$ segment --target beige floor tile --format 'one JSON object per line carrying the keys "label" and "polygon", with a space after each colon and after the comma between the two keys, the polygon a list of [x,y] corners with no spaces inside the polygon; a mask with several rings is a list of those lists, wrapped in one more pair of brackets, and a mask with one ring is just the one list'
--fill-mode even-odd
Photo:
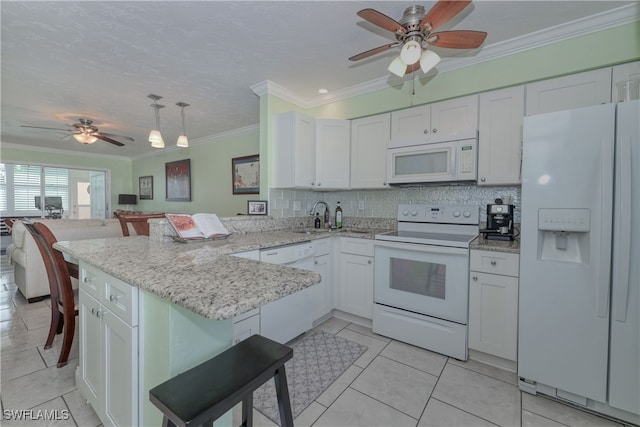
{"label": "beige floor tile", "polygon": [[329,409],[327,409],[314,425],[314,427],[335,427],[339,426],[348,427],[362,426],[364,427],[415,426],[417,420],[359,392],[349,388],[343,393]]}
{"label": "beige floor tile", "polygon": [[328,408],[344,391],[356,378],[364,370],[356,365],[351,365],[348,369],[322,393],[315,401]]}
{"label": "beige floor tile", "polygon": [[45,368],[47,368],[42,358],[36,348],[31,348],[20,352],[10,353],[2,357],[0,362],[1,382],[4,383]]}
{"label": "beige floor tile", "polygon": [[21,319],[17,313],[17,310],[14,308],[6,307],[2,309],[0,309],[0,321],[15,320],[21,320]]}
{"label": "beige floor tile", "polygon": [[347,326],[347,329],[375,338],[381,341],[387,342],[387,343],[391,341],[391,339],[387,337],[373,333],[372,329],[370,327],[366,327],[355,323],[352,323]]}
{"label": "beige floor tile", "polygon": [[474,360],[462,361],[451,358],[450,357],[448,363],[454,364],[479,373],[490,376],[495,378],[517,386],[518,384],[518,377],[516,373],[511,372]]}
{"label": "beige floor tile", "polygon": [[504,382],[452,364],[447,364],[432,395],[437,399],[477,416],[502,426],[519,426],[521,418],[520,391],[517,387]]}
{"label": "beige floor tile", "polygon": [[344,329],[336,335],[358,343],[367,346],[367,351],[354,362],[355,365],[364,368],[380,353],[387,344],[386,342],[377,339],[348,329]]}
{"label": "beige floor tile", "polygon": [[11,320],[0,321],[0,336],[6,336],[21,333],[27,330],[27,329],[22,319],[19,318]]}
{"label": "beige floor tile", "polygon": [[522,409],[555,421],[559,423],[571,426],[622,426],[612,421],[572,407],[544,397],[532,395],[523,391],[522,396]]}
{"label": "beige floor tile", "polygon": [[48,327],[34,330],[29,330],[6,336],[0,337],[0,347],[2,350],[2,354],[5,355],[11,352],[18,352],[44,344],[48,334]]}
{"label": "beige floor tile", "polygon": [[297,427],[311,427],[321,415],[325,412],[327,408],[323,406],[316,402],[313,402],[294,419],[294,425]]}
{"label": "beige floor tile", "polygon": [[[46,350],[44,348],[44,344],[39,346],[38,345],[38,350],[42,356],[47,366],[48,367],[55,366],[59,358],[62,347],[63,337],[64,335],[60,334],[55,336],[52,347]],[[79,340],[77,332],[78,332],[78,325],[76,325],[76,334],[73,341],[68,360],[79,359]]]}
{"label": "beige floor tile", "polygon": [[52,367],[37,371],[2,384],[2,400],[5,409],[27,409],[41,404],[70,392],[76,389],[74,373],[79,361],[75,360],[70,362],[67,366],[60,368]]}
{"label": "beige floor tile", "polygon": [[[253,412],[253,425],[256,427],[277,427],[279,426],[264,415],[258,411],[254,409]],[[242,422],[241,415],[242,403],[237,403],[232,410],[232,421],[234,426],[239,426]]]}
{"label": "beige floor tile", "polygon": [[447,357],[440,354],[404,343],[397,341],[392,341],[381,353],[381,355],[413,367],[433,375],[439,376],[444,368],[447,361]]}
{"label": "beige floor tile", "polygon": [[426,408],[418,424],[418,427],[471,427],[496,426],[494,424],[447,404],[436,399],[431,398],[427,404]]}
{"label": "beige floor tile", "polygon": [[332,334],[336,334],[349,325],[349,322],[338,318],[333,317],[328,319],[324,322],[316,327],[315,329],[319,329]]}
{"label": "beige floor tile", "polygon": [[42,328],[49,328],[51,320],[51,309],[45,306],[41,307],[43,308],[27,309],[21,312],[18,307],[19,314],[23,320],[28,330],[32,330]]}
{"label": "beige floor tile", "polygon": [[539,415],[523,409],[522,412],[522,427],[562,427],[567,425],[565,425]]}
{"label": "beige floor tile", "polygon": [[63,398],[70,411],[73,418],[78,425],[82,427],[95,427],[101,424],[101,422],[92,407],[85,402],[79,390],[75,390],[64,395]]}
{"label": "beige floor tile", "polygon": [[378,356],[358,377],[352,384],[351,387],[404,413],[414,418],[419,419],[431,394],[438,378],[393,360]]}
{"label": "beige floor tile", "polygon": [[76,425],[70,412],[62,398],[58,397],[35,407],[24,413],[22,419],[5,420],[1,421],[3,426],[40,427],[75,427]]}

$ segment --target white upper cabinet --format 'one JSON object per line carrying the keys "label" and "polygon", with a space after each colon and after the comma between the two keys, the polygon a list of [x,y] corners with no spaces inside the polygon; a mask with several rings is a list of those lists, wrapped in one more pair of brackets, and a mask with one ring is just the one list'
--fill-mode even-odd
{"label": "white upper cabinet", "polygon": [[316,176],[314,188],[318,190],[329,189],[342,189],[349,188],[350,168],[350,122],[346,120],[322,119],[316,119],[315,165]]}
{"label": "white upper cabinet", "polygon": [[630,79],[632,75],[635,75],[634,78],[640,78],[640,61],[633,62],[617,65],[612,68],[612,101],[617,101],[619,93],[616,84],[620,82],[625,81]]}
{"label": "white upper cabinet", "polygon": [[606,68],[560,77],[533,83],[526,85],[526,108],[525,112],[527,116],[589,106],[611,102],[611,68]]}
{"label": "white upper cabinet", "polygon": [[345,120],[316,119],[296,111],[274,115],[274,167],[272,173],[272,187],[279,188],[340,189],[349,187],[350,122]]}
{"label": "white upper cabinet", "polygon": [[521,180],[522,129],[524,112],[524,86],[517,86],[480,94],[479,99],[480,110],[479,119],[478,179],[478,185],[519,185]]}
{"label": "white upper cabinet", "polygon": [[274,115],[274,167],[272,171],[272,186],[278,188],[290,188],[294,187],[311,188],[315,182],[315,119],[296,111]]}
{"label": "white upper cabinet", "polygon": [[374,188],[387,188],[386,175],[386,150],[390,137],[390,129],[391,113],[387,113],[379,115],[351,120],[351,161],[350,186],[355,189]]}
{"label": "white upper cabinet", "polygon": [[473,95],[419,106],[397,111],[391,112],[391,140],[387,147],[399,147],[458,139],[462,137],[467,138],[469,134],[477,131],[478,121],[478,95]]}

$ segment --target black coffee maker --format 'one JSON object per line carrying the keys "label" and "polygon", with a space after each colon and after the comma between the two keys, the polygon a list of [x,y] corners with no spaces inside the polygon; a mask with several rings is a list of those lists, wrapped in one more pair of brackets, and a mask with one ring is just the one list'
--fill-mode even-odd
{"label": "black coffee maker", "polygon": [[481,230],[486,240],[497,240],[510,241],[514,240],[514,205],[510,204],[503,204],[502,198],[495,199],[495,204],[487,204],[487,222],[486,229]]}

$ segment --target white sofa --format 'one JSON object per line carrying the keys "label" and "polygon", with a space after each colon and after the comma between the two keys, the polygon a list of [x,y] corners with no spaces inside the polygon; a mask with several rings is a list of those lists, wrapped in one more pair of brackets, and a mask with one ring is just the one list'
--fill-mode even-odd
{"label": "white sofa", "polygon": [[[21,222],[17,220],[13,226],[12,233],[13,243],[6,249],[10,262],[15,266],[15,283],[21,292],[29,302],[37,301],[50,294],[47,274],[39,251],[32,237]],[[122,237],[122,231],[118,219],[88,219],[84,220],[70,219],[33,219],[44,224],[52,231],[58,241],[67,241],[113,237]],[[78,283],[73,278],[75,287]]]}

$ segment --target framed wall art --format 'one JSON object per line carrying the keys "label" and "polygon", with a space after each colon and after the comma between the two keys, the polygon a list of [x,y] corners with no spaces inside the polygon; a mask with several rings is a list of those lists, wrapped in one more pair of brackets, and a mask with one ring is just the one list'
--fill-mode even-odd
{"label": "framed wall art", "polygon": [[191,201],[190,176],[190,159],[185,159],[177,161],[165,163],[166,183],[166,201]]}
{"label": "framed wall art", "polygon": [[256,200],[251,200],[247,202],[247,215],[267,215],[268,213],[267,205],[268,201]]}
{"label": "framed wall art", "polygon": [[232,159],[232,194],[259,194],[260,191],[259,186],[260,175],[259,164],[259,154],[235,158]]}
{"label": "framed wall art", "polygon": [[153,200],[153,176],[144,176],[139,178],[139,200]]}

